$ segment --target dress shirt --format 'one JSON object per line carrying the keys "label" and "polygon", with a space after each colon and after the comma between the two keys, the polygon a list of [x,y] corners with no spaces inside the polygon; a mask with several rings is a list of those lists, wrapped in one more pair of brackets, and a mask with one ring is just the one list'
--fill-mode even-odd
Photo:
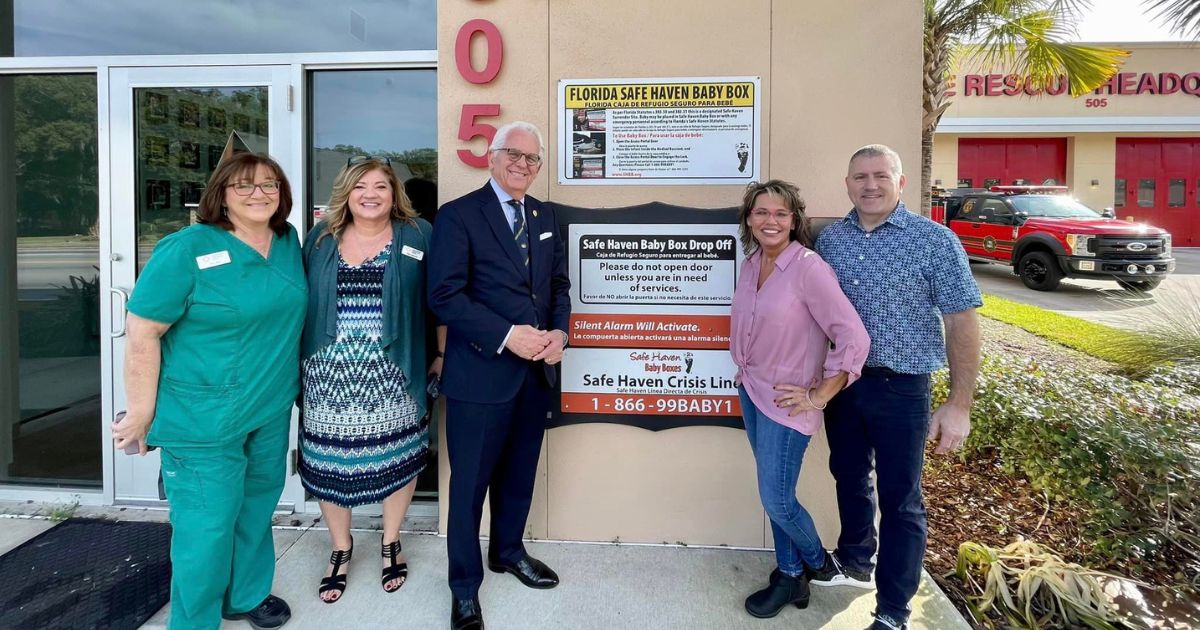
{"label": "dress shirt", "polygon": [[910,212],[901,201],[884,222],[871,231],[863,230],[856,210],[825,228],[816,242],[817,253],[832,267],[845,294],[854,305],[872,340],[866,365],[911,374],[928,373],[944,367],[946,357],[941,314],[951,314],[982,306],[981,295],[970,270],[962,245],[949,228]]}
{"label": "dress shirt", "polygon": [[789,416],[789,410],[777,406],[775,384],[790,384],[811,387],[818,381],[844,371],[849,375],[847,386],[859,378],[871,341],[853,306],[842,292],[832,269],[813,251],[793,240],[776,259],[775,269],[760,289],[757,284],[763,259],[761,248],[745,259],[735,290],[732,307],[731,351],[742,385],[758,409],[770,419],[807,435],[815,434],[823,419],[822,411],[812,410]]}
{"label": "dress shirt", "polygon": [[[521,208],[524,209],[524,196],[518,200],[508,193],[498,184],[494,178],[490,178],[489,182],[493,190],[496,194],[499,200],[501,208],[504,210],[507,224],[511,229],[516,219],[516,215],[517,209],[508,201],[516,199],[521,204]],[[502,353],[506,346],[508,340],[516,326],[511,326],[509,330],[498,349],[496,350],[496,354]]]}

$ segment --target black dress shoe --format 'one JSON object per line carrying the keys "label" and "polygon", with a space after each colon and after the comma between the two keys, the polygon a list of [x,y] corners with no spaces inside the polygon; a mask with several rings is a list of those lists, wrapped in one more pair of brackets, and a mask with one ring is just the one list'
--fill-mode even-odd
{"label": "black dress shoe", "polygon": [[770,618],[776,616],[787,604],[793,604],[798,608],[803,609],[807,607],[810,595],[808,581],[805,575],[793,577],[774,570],[771,575],[768,587],[751,594],[745,601],[745,608],[750,615],[759,618]]}
{"label": "black dress shoe", "polygon": [[484,623],[478,597],[467,598],[469,599],[460,599],[456,598],[452,601],[451,620],[451,630],[484,630]]}
{"label": "black dress shoe", "polygon": [[278,628],[289,622],[291,614],[290,608],[284,600],[273,595],[269,595],[259,605],[250,611],[239,613],[223,613],[222,617],[227,620],[247,620],[255,629],[264,630]]}
{"label": "black dress shoe", "polygon": [[492,571],[498,573],[512,573],[527,587],[538,589],[549,589],[558,585],[559,579],[555,572],[539,560],[528,555],[513,564],[509,564],[489,559],[488,568]]}

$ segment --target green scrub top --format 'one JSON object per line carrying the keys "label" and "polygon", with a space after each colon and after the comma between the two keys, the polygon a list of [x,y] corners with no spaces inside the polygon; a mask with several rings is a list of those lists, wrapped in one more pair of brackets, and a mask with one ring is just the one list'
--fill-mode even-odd
{"label": "green scrub top", "polygon": [[171,325],[161,340],[162,359],[154,420],[146,442],[165,447],[223,443],[240,438],[287,411],[296,399],[299,387],[299,345],[307,304],[307,287],[298,236],[290,225],[286,234],[275,236],[267,259],[220,226],[196,224],[161,239],[139,278],[126,308],[141,318]]}

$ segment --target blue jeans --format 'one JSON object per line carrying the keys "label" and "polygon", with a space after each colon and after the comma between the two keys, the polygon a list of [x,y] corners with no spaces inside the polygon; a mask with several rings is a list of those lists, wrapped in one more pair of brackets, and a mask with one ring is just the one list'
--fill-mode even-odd
{"label": "blue jeans", "polygon": [[[909,602],[917,591],[923,564],[927,532],[926,513],[920,486],[926,436],[930,419],[930,382],[928,374],[913,375],[894,372],[885,368],[866,367],[861,378],[830,401],[824,419],[831,452],[829,466],[836,482],[841,529],[837,551],[838,559],[849,568],[870,572],[872,557],[878,547],[878,565],[875,572],[878,611],[903,620],[909,617]],[[870,476],[875,469],[880,521],[877,541],[875,525],[876,495]]]}
{"label": "blue jeans", "polygon": [[742,410],[747,436],[756,461],[758,488],[761,501],[770,520],[778,567],[781,572],[793,576],[801,575],[806,565],[815,569],[821,567],[824,561],[824,549],[810,515],[796,498],[796,485],[804,454],[811,437],[774,421],[761,413],[751,400],[743,388],[739,387]]}

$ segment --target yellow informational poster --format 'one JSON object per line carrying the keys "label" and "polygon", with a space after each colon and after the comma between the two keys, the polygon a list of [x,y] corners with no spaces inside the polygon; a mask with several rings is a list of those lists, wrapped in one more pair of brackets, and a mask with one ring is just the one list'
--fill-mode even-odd
{"label": "yellow informational poster", "polygon": [[568,185],[743,184],[758,180],[760,169],[760,86],[758,77],[712,77],[708,78],[607,79],[560,80],[559,85],[559,183]]}

